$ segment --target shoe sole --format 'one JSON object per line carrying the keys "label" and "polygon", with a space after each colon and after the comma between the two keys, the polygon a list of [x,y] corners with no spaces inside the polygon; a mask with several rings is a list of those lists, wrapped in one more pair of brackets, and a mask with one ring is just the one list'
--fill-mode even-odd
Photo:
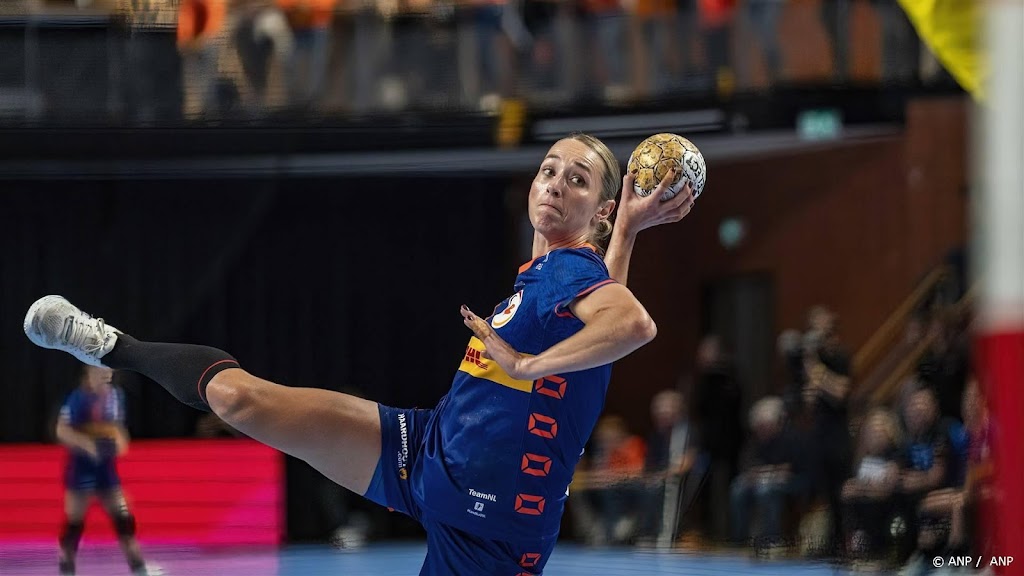
{"label": "shoe sole", "polygon": [[26,314],[23,324],[23,329],[27,337],[36,345],[48,349],[60,349],[56,346],[51,346],[37,340],[33,335],[37,333],[32,328],[32,321],[38,314],[40,309],[52,304],[56,300],[62,300],[66,302],[68,301],[60,295],[47,295],[39,299],[31,305]]}

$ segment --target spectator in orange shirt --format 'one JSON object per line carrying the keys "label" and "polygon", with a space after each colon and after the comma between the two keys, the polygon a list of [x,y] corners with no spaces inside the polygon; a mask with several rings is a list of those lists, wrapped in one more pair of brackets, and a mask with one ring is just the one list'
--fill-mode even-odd
{"label": "spectator in orange shirt", "polygon": [[182,60],[182,70],[184,94],[184,112],[187,117],[203,116],[217,109],[217,73],[227,8],[225,0],[181,0],[177,28],[178,47]]}
{"label": "spectator in orange shirt", "polygon": [[596,533],[592,535],[594,544],[622,544],[629,540],[636,528],[642,493],[640,482],[644,469],[646,453],[646,445],[643,439],[630,433],[624,419],[616,415],[608,415],[601,418],[594,431],[592,442],[593,452],[590,469],[583,487],[588,490],[589,502],[593,509]]}
{"label": "spectator in orange shirt", "polygon": [[286,67],[286,79],[290,106],[305,107],[315,105],[322,95],[325,85],[330,50],[331,31],[337,0],[276,0],[278,6],[284,13],[294,34],[294,46],[290,61]]}

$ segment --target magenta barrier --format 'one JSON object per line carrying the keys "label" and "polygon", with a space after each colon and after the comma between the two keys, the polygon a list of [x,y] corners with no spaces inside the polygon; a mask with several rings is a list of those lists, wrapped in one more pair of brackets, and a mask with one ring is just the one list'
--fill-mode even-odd
{"label": "magenta barrier", "polygon": [[[139,537],[143,541],[203,545],[275,545],[281,542],[284,530],[284,486],[283,457],[276,451],[251,440],[222,440],[135,441],[118,465],[126,496],[137,519]],[[56,539],[63,518],[62,481],[67,451],[59,446],[32,444],[0,445],[0,542],[26,542]],[[115,541],[111,524],[98,506],[94,504],[86,518],[86,541]]]}

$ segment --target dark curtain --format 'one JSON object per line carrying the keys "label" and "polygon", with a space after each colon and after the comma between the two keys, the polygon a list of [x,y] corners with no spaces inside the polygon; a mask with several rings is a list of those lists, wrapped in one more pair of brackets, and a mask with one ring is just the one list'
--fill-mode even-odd
{"label": "dark curtain", "polygon": [[[457,309],[464,302],[483,314],[508,294],[515,276],[514,241],[503,204],[504,182],[483,180],[366,179],[360,180],[282,180],[66,182],[6,183],[0,195],[0,370],[0,441],[49,441],[58,407],[73,385],[75,362],[69,355],[35,348],[22,333],[22,318],[30,303],[43,294],[57,293],[140,339],[210,344],[231,352],[251,373],[290,385],[352,391],[376,401],[403,406],[431,407],[446,391],[469,336]],[[118,376],[126,392],[130,432],[136,437],[191,436],[199,413],[176,403],[161,387],[127,372]]]}

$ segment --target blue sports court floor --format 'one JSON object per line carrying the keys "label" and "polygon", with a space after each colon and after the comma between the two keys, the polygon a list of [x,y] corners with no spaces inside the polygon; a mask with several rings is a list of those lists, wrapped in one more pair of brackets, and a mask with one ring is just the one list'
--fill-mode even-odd
{"label": "blue sports court floor", "polygon": [[[372,545],[355,551],[341,551],[328,547],[292,547],[279,550],[211,551],[178,547],[144,547],[148,564],[160,567],[163,576],[344,576],[417,575],[426,548],[419,544]],[[545,571],[546,576],[661,576],[665,575],[728,576],[751,574],[767,576],[809,576],[838,574],[835,568],[827,565],[782,561],[758,562],[744,557],[620,549],[595,550],[568,545],[557,547]],[[51,576],[56,573],[56,552],[54,548],[33,546],[0,549],[0,574],[14,576]],[[78,562],[78,576],[110,576],[127,575],[128,571],[119,551],[111,546],[100,547],[83,543]]]}

